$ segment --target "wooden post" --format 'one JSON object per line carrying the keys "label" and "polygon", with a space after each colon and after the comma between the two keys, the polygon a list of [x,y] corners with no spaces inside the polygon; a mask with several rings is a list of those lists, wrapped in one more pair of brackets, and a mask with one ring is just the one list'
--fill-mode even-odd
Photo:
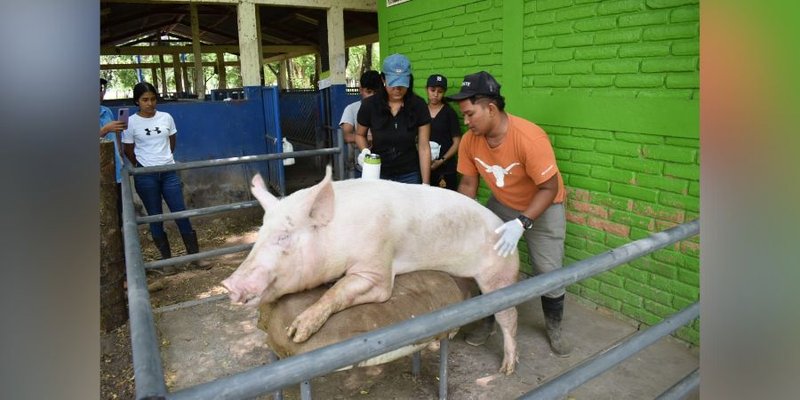
{"label": "wooden post", "polygon": [[121,226],[119,219],[118,202],[119,195],[117,188],[115,166],[115,148],[113,142],[100,142],[100,149],[100,307],[100,325],[103,332],[108,332],[124,324],[128,319],[128,315],[124,288],[125,268]]}

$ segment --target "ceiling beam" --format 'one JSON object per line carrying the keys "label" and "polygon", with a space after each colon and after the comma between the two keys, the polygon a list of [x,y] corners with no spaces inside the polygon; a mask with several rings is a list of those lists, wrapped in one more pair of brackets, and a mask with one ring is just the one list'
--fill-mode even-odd
{"label": "ceiling beam", "polygon": [[[248,0],[247,2],[258,5],[281,6],[289,6],[305,8],[315,8],[326,9],[335,6],[343,8],[344,10],[365,11],[377,12],[376,0]],[[191,2],[199,4],[222,4],[237,5],[244,0],[145,0],[147,1],[136,1],[142,3],[165,4],[187,4]],[[130,0],[103,0],[104,3],[130,3]]]}
{"label": "ceiling beam", "polygon": [[[130,46],[126,47],[104,46],[100,48],[100,55],[158,55],[162,54],[191,53],[193,52],[191,44],[184,46]],[[274,45],[276,46],[262,45],[262,53],[291,53],[310,54],[318,51],[317,46],[289,45]],[[237,54],[239,53],[239,45],[201,45],[201,53],[220,53],[218,52]]]}

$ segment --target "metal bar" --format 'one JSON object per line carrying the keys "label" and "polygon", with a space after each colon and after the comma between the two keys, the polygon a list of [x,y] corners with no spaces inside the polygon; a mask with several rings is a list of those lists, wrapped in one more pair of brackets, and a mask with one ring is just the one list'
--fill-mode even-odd
{"label": "metal bar", "polygon": [[655,400],[682,400],[692,391],[699,387],[700,383],[700,373],[698,368],[685,377],[680,381],[675,384],[656,398]]}
{"label": "metal bar", "polygon": [[300,385],[301,400],[311,400],[311,390],[310,381],[306,380],[304,380]]}
{"label": "metal bar", "polygon": [[346,149],[346,144],[345,144],[343,135],[341,132],[341,127],[336,129],[332,130],[337,148],[344,150],[336,154],[335,158],[337,174],[337,180],[341,180],[345,179],[346,175],[345,167],[346,163],[345,157],[347,156],[345,149]]}
{"label": "metal bar", "polygon": [[206,303],[214,302],[228,298],[228,294],[222,294],[200,299],[192,300],[170,305],[157,308],[152,311],[155,313],[162,313],[195,306]]}
{"label": "metal bar", "polygon": [[219,213],[227,211],[251,208],[260,206],[257,200],[208,207],[182,211],[171,213],[167,213],[144,216],[137,217],[136,220],[137,224],[141,224],[186,218]]}
{"label": "metal bar", "polygon": [[511,286],[478,296],[427,314],[366,333],[329,346],[284,359],[274,364],[256,367],[246,371],[180,390],[170,394],[170,399],[234,399],[249,398],[291,385],[402,347],[463,325],[529,300],[560,287],[568,285],[697,234],[699,230],[699,221],[695,220],[649,236],[596,256],[575,263],[570,266],[519,282]]}
{"label": "metal bar", "polygon": [[686,324],[699,316],[699,301],[664,320],[660,323],[636,334],[590,358],[585,360],[576,366],[562,373],[519,398],[526,400],[544,400],[559,399],[567,395],[569,391],[592,379],[662,338]]}
{"label": "metal bar", "polygon": [[319,149],[282,153],[275,153],[260,155],[242,156],[209,160],[185,162],[158,166],[142,167],[133,168],[131,172],[134,175],[191,169],[195,168],[212,167],[239,164],[251,162],[276,160],[294,157],[296,158],[316,156],[322,156],[341,152],[341,148],[326,148],[324,149]]}
{"label": "metal bar", "polygon": [[448,365],[449,343],[449,339],[450,338],[446,337],[440,340],[440,349],[439,353],[440,361],[439,374],[440,378],[439,383],[439,400],[446,400],[448,388],[447,389],[448,375]]}
{"label": "metal bar", "polygon": [[123,168],[121,187],[122,194],[124,247],[125,253],[127,281],[127,290],[130,324],[130,329],[135,385],[137,399],[164,399],[167,392],[161,361],[159,348],[146,280],[133,203],[133,195],[130,181],[129,168]]}
{"label": "metal bar", "polygon": [[[283,400],[283,390],[279,389],[272,393],[273,399],[274,400]],[[271,350],[269,350],[268,353],[268,359],[270,363],[275,363],[278,359],[277,355]]]}
{"label": "metal bar", "polygon": [[253,246],[253,242],[249,244],[245,244],[221,248],[176,257],[148,262],[144,264],[144,268],[147,269],[158,268],[169,265],[175,265],[208,258],[212,258],[217,256],[236,253],[250,250]]}

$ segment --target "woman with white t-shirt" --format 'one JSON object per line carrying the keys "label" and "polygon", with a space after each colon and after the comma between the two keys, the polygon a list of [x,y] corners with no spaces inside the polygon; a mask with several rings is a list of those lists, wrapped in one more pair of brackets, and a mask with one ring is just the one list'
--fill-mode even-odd
{"label": "woman with white t-shirt", "polygon": [[[170,114],[156,110],[158,94],[154,86],[147,82],[140,82],[133,88],[134,102],[139,108],[137,113],[129,117],[127,128],[123,133],[122,140],[127,158],[137,167],[147,167],[174,164],[173,152],[176,144],[175,135],[177,131],[173,118]],[[177,171],[168,171],[134,175],[134,186],[149,215],[162,214],[162,199],[166,202],[171,213],[186,210],[182,190],[182,183]],[[197,237],[188,218],[175,219],[188,254],[193,254],[199,251]],[[149,223],[152,238],[163,259],[171,258],[170,245],[162,222]],[[192,267],[207,269],[212,266],[206,262],[193,262]],[[177,272],[175,266],[165,266],[163,271],[166,276]]]}

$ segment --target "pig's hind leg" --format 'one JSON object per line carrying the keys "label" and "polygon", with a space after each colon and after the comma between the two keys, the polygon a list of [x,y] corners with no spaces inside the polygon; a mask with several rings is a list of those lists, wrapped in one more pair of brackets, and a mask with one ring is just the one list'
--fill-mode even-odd
{"label": "pig's hind leg", "polygon": [[[515,306],[501,311],[494,314],[496,321],[500,327],[503,335],[504,353],[500,371],[508,375],[514,372],[517,361],[516,337],[517,329],[517,320],[518,316]],[[483,293],[488,293],[501,288],[509,286],[517,282],[518,274],[518,270],[517,263],[508,263],[513,265],[505,265],[507,260],[503,260],[503,262],[481,269],[481,272],[475,279]]]}
{"label": "pig's hind leg", "polygon": [[340,279],[317,301],[295,318],[291,325],[287,329],[287,334],[296,343],[304,342],[321,328],[330,316],[335,313],[355,305],[373,302],[382,302],[388,300],[391,295],[393,278],[390,273],[386,276],[371,272],[369,273],[349,273]]}

